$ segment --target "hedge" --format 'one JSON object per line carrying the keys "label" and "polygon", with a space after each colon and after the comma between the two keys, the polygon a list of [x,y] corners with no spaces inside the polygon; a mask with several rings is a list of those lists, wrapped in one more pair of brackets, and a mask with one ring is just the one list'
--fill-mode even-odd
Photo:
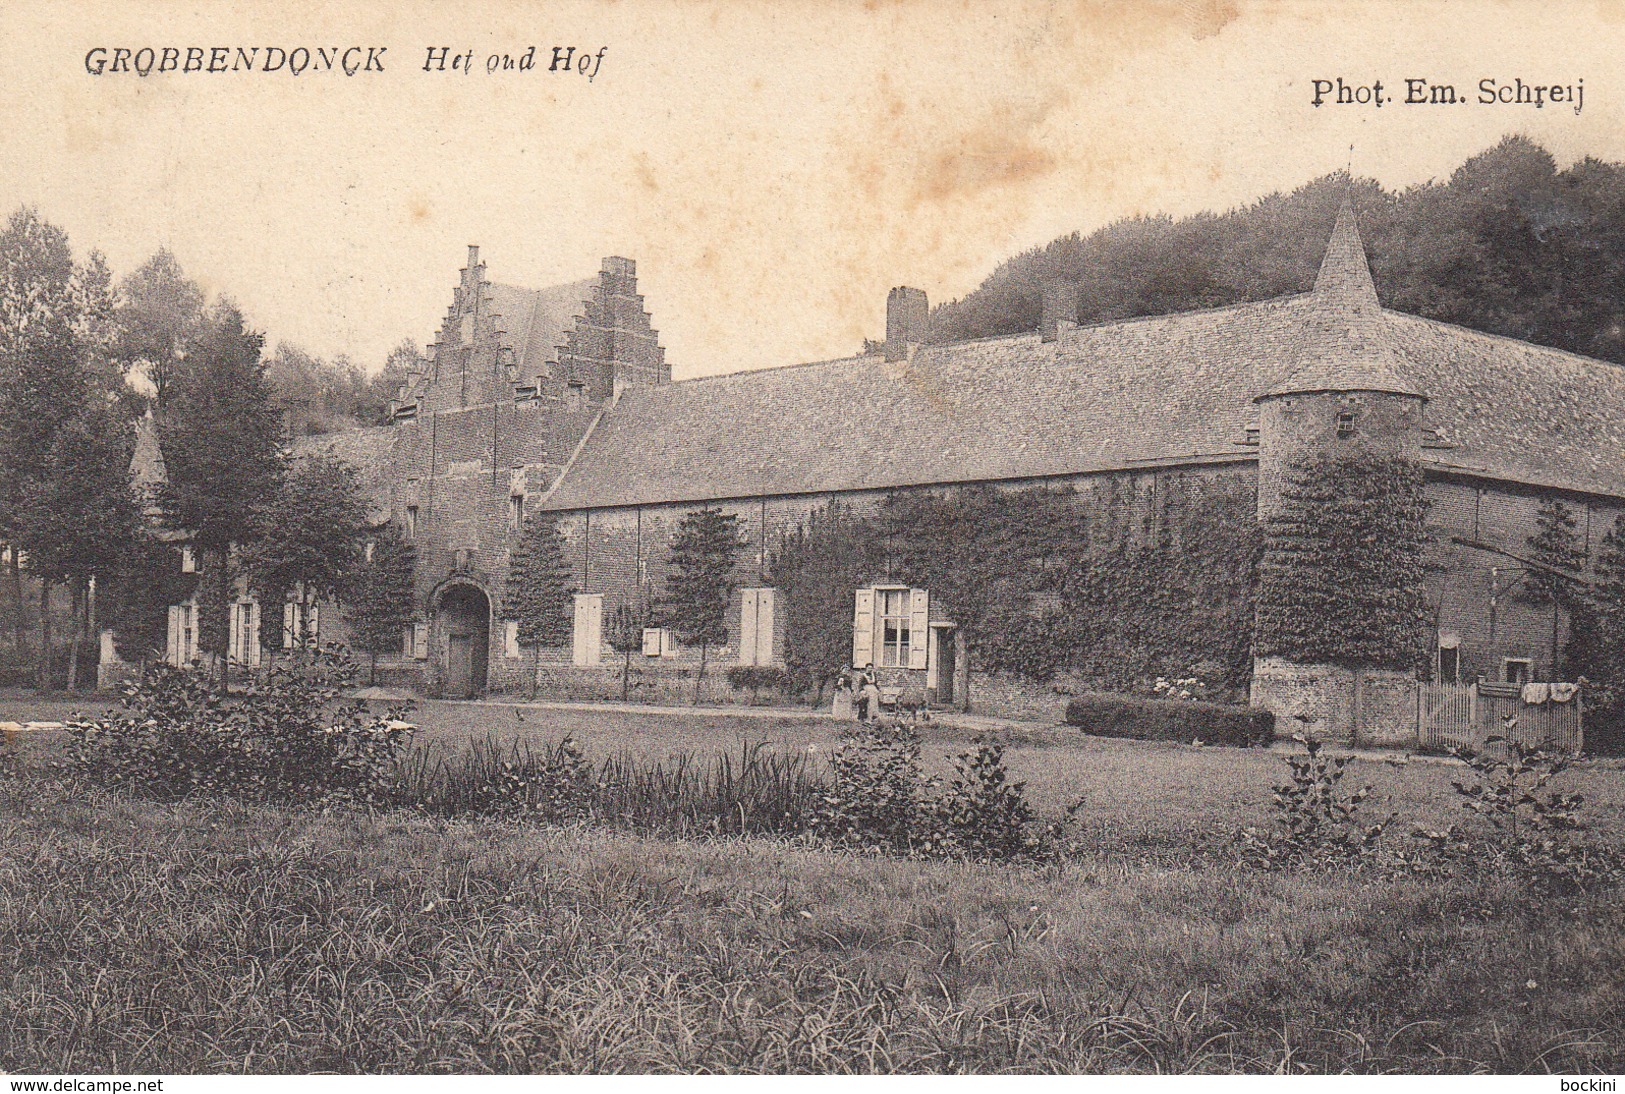
{"label": "hedge", "polygon": [[1066,722],[1092,735],[1150,740],[1162,740],[1219,745],[1250,746],[1267,744],[1274,737],[1274,715],[1268,711],[1194,701],[1159,700],[1115,695],[1089,695],[1073,699],[1067,706]]}

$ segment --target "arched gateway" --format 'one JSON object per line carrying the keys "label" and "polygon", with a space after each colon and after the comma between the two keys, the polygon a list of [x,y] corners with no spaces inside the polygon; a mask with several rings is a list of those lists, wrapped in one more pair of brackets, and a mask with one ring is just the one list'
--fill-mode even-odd
{"label": "arched gateway", "polygon": [[459,581],[441,588],[435,602],[436,659],[442,694],[449,698],[472,698],[483,694],[486,688],[490,632],[491,607],[488,595],[476,585]]}

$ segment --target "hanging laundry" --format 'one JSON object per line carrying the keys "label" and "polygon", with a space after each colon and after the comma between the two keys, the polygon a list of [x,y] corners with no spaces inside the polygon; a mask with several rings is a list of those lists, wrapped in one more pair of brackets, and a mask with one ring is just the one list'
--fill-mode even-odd
{"label": "hanging laundry", "polygon": [[1550,697],[1553,702],[1560,703],[1566,703],[1572,701],[1580,690],[1580,684],[1571,682],[1555,682],[1550,684]]}
{"label": "hanging laundry", "polygon": [[1530,705],[1540,705],[1546,703],[1550,696],[1550,685],[1546,683],[1536,683],[1532,682],[1524,685],[1522,689],[1522,698],[1524,703]]}

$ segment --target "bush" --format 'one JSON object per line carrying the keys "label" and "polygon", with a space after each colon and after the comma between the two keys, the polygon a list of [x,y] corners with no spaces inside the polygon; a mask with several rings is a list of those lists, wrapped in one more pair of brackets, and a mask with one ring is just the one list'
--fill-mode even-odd
{"label": "bush", "polygon": [[902,852],[936,850],[942,840],[928,806],[932,782],[924,777],[920,763],[920,742],[917,734],[909,725],[884,723],[850,732],[830,758],[832,780],[813,816],[814,832],[835,842]]}
{"label": "bush", "polygon": [[1010,782],[1003,760],[1003,747],[978,736],[975,752],[963,753],[954,760],[957,774],[943,796],[934,803],[934,811],[953,847],[969,857],[1006,860],[1039,854],[1043,849],[1041,838],[1033,832],[1034,811],[1025,796],[1025,782]]}
{"label": "bush", "polygon": [[1274,786],[1272,826],[1265,831],[1249,828],[1240,833],[1244,861],[1263,869],[1275,869],[1303,865],[1350,865],[1369,859],[1394,816],[1370,825],[1360,815],[1360,806],[1373,794],[1369,785],[1349,793],[1340,785],[1351,756],[1326,756],[1319,741],[1298,736],[1294,738],[1305,745],[1307,755],[1285,757],[1291,771],[1291,783]]}
{"label": "bush", "polygon": [[119,787],[145,797],[176,798],[199,792],[227,793],[251,798],[297,802],[333,798],[380,806],[391,800],[397,763],[412,731],[397,719],[405,707],[375,716],[360,702],[340,702],[340,690],[354,679],[353,668],[339,651],[329,649],[306,662],[286,661],[241,693],[227,697],[214,692],[205,674],[160,663],[149,668],[140,681],[123,687],[123,709],[96,720],[70,723],[70,768],[96,783]]}
{"label": "bush", "polygon": [[1147,699],[1112,695],[1087,695],[1073,699],[1067,706],[1066,723],[1098,736],[1241,746],[1266,745],[1274,736],[1274,715],[1266,711],[1196,701]]}
{"label": "bush", "polygon": [[1434,859],[1446,868],[1468,865],[1520,874],[1537,890],[1563,895],[1616,885],[1625,875],[1625,863],[1612,847],[1585,845],[1570,837],[1584,827],[1579,818],[1585,796],[1548,789],[1550,782],[1570,767],[1570,758],[1492,735],[1485,751],[1452,749],[1452,754],[1464,760],[1475,776],[1475,781],[1451,780],[1464,808],[1488,822],[1489,831],[1475,839],[1454,826],[1444,832],[1418,830],[1413,834],[1430,848]]}
{"label": "bush", "polygon": [[728,683],[734,690],[744,690],[750,692],[750,701],[754,705],[759,689],[776,689],[786,693],[791,687],[791,678],[783,667],[771,665],[748,665],[729,668],[724,675]]}

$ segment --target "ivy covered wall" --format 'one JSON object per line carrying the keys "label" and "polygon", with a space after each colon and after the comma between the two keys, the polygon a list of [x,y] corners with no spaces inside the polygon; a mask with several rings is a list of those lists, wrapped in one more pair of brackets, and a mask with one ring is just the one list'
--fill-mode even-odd
{"label": "ivy covered wall", "polygon": [[1426,508],[1421,467],[1413,459],[1354,451],[1307,455],[1287,463],[1279,503],[1264,519],[1264,549],[1259,571],[1257,655],[1297,663],[1408,670],[1424,667],[1431,613],[1426,603]]}
{"label": "ivy covered wall", "polygon": [[787,618],[786,661],[800,682],[809,687],[840,670],[850,652],[851,589],[867,582],[898,582],[932,590],[933,616],[957,623],[974,669],[1041,685],[1064,676],[1073,689],[1151,690],[1156,677],[1200,677],[1217,697],[1239,698],[1250,673],[1254,582],[1260,544],[1254,477],[1246,472],[1130,472],[1020,488],[978,485],[894,493],[870,511],[831,505],[781,541],[770,567],[770,579],[780,590]]}

